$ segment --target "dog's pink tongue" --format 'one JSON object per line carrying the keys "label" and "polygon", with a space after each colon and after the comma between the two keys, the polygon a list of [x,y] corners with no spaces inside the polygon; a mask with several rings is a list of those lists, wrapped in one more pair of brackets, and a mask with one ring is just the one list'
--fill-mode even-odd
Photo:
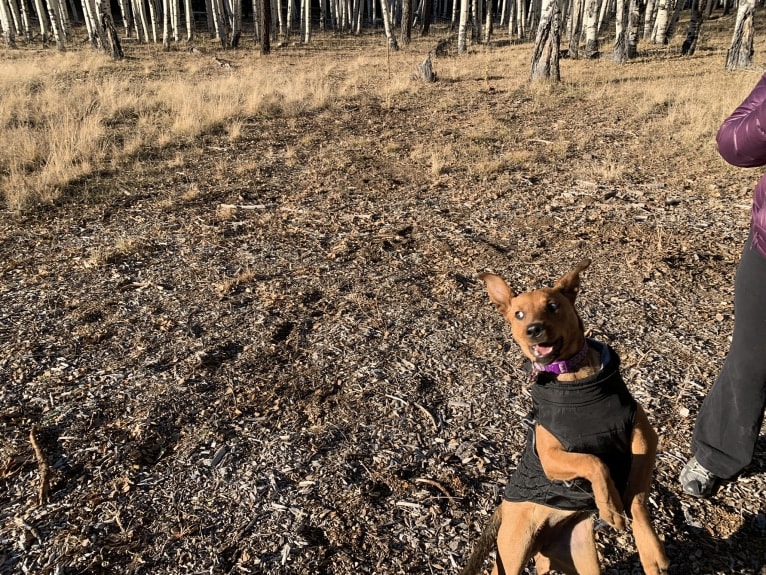
{"label": "dog's pink tongue", "polygon": [[539,358],[547,355],[551,353],[553,350],[553,346],[535,345],[534,347],[535,351]]}

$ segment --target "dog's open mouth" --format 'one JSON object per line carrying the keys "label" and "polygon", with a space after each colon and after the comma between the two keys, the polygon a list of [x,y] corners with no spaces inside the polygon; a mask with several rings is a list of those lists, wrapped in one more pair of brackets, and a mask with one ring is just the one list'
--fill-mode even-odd
{"label": "dog's open mouth", "polygon": [[536,362],[545,365],[554,361],[558,356],[560,352],[562,344],[561,338],[554,342],[548,342],[531,345],[531,351],[535,358]]}

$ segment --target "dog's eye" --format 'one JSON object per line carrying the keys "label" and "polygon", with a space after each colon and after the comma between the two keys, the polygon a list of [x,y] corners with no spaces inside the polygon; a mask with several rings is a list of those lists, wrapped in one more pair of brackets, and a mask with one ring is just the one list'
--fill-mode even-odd
{"label": "dog's eye", "polygon": [[524,312],[520,310],[515,312],[515,317],[517,320],[521,320],[523,319],[525,315]]}
{"label": "dog's eye", "polygon": [[549,302],[547,305],[547,311],[551,312],[555,312],[559,309],[560,305],[556,302]]}

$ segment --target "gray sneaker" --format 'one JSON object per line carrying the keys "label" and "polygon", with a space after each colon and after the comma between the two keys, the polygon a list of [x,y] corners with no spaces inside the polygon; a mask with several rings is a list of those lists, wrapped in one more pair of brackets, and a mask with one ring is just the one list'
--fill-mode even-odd
{"label": "gray sneaker", "polygon": [[692,457],[681,471],[679,479],[684,492],[698,498],[706,498],[710,496],[718,483],[719,478],[702,466],[696,459],[696,457]]}

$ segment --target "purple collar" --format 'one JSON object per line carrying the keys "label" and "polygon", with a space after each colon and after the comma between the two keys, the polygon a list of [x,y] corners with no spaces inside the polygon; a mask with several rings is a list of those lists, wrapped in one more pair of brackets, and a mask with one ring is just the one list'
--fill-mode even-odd
{"label": "purple collar", "polygon": [[533,369],[537,372],[546,372],[558,375],[566,373],[573,373],[582,364],[589,351],[589,346],[586,340],[581,350],[576,354],[568,359],[557,361],[544,365],[537,363],[533,363]]}

